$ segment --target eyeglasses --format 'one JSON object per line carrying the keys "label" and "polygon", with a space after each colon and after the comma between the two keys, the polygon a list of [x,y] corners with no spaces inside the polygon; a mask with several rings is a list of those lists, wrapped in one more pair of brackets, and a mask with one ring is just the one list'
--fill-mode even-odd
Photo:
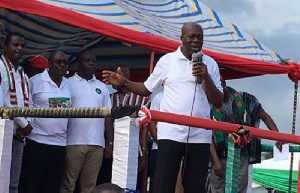
{"label": "eyeglasses", "polygon": [[61,64],[68,65],[68,61],[63,59],[57,59],[53,61],[57,64]]}

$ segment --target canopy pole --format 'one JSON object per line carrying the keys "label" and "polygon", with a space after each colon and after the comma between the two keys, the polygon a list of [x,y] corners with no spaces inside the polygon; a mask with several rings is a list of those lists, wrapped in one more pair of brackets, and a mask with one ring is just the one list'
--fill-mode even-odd
{"label": "canopy pole", "polygon": [[[294,98],[293,115],[292,130],[292,134],[295,135],[296,116],[297,102],[297,97],[298,85],[298,81],[296,81],[294,87]],[[289,175],[289,185],[288,192],[291,193],[292,185],[292,176],[293,162],[294,154],[292,151],[291,154],[290,168]],[[298,177],[299,179],[299,176]]]}
{"label": "canopy pole", "polygon": [[149,73],[150,75],[153,71],[154,67],[154,61],[155,51],[151,50],[150,56],[149,69]]}

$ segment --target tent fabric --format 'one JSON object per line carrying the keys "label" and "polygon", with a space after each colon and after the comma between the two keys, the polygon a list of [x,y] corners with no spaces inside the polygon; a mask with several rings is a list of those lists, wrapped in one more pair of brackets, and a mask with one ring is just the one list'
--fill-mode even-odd
{"label": "tent fabric", "polygon": [[[261,163],[253,165],[253,181],[256,183],[264,186],[273,188],[284,192],[288,192],[289,176],[291,154],[289,154],[289,159],[286,160],[274,161],[273,158],[267,160],[263,160]],[[294,154],[293,161],[292,188],[292,192],[297,192],[297,184],[298,172],[300,157],[300,153],[298,152]]]}
{"label": "tent fabric", "polygon": [[12,26],[12,28],[16,28],[26,35],[29,55],[39,54],[45,52],[58,48],[67,52],[72,57],[80,50],[88,46],[94,45],[100,42],[107,36],[123,42],[162,52],[167,52],[174,51],[180,44],[180,29],[183,23],[190,21],[195,21],[203,26],[205,43],[203,51],[215,59],[223,70],[225,79],[236,78],[266,74],[283,74],[295,72],[295,68],[278,64],[282,58],[273,51],[251,36],[245,33],[235,25],[228,21],[223,19],[215,12],[203,4],[196,0],[129,0],[125,1],[117,0],[93,0],[88,1],[84,0],[20,0],[16,1],[6,0],[1,0],[0,7],[5,9],[0,9],[1,21]]}
{"label": "tent fabric", "polygon": [[200,2],[195,0],[186,0],[182,1],[174,0],[126,0],[128,1],[114,0],[91,1],[79,0],[74,1],[66,0],[38,0],[41,2],[81,13],[90,17],[137,31],[162,37],[176,41],[180,40],[180,32],[182,24],[191,21],[195,21],[202,25],[205,33],[204,40],[204,47],[213,51],[269,62],[280,62],[280,56],[265,46],[260,42],[251,36],[245,33],[229,21],[223,19],[215,12]]}
{"label": "tent fabric", "polygon": [[[284,192],[288,192],[289,176],[289,171],[283,170],[279,170],[263,169],[259,168],[261,169],[254,169],[253,172],[253,181],[258,184],[278,190]],[[293,171],[292,180],[292,192],[295,193],[297,192],[297,176],[298,172],[297,171]]]}

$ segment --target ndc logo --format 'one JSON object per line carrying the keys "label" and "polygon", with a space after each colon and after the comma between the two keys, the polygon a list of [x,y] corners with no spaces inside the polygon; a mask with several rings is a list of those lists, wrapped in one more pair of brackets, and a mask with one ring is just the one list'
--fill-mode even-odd
{"label": "ndc logo", "polygon": [[95,89],[96,93],[101,94],[102,91],[98,88]]}

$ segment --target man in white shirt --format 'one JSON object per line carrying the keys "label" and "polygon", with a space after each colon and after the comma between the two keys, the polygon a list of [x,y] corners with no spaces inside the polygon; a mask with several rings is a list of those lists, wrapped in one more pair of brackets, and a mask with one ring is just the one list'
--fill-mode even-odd
{"label": "man in white shirt", "polygon": [[[213,59],[206,55],[204,55],[201,62],[192,62],[192,54],[201,51],[203,44],[203,29],[198,23],[191,22],[183,25],[181,37],[182,45],[174,52],[164,55],[158,62],[153,72],[144,83],[133,82],[126,79],[119,73],[108,71],[103,72],[104,83],[115,85],[123,85],[129,90],[137,94],[144,95],[149,95],[163,84],[164,90],[160,108],[161,111],[181,114],[191,116],[206,118],[210,118],[210,103],[219,107],[222,105],[223,96],[218,65]],[[182,158],[185,157],[185,162],[183,170],[183,183],[184,191],[190,193],[204,192],[209,159],[209,148],[211,141],[212,132],[209,130],[161,122],[158,122],[157,129],[158,148],[156,174],[154,181],[154,193],[174,193],[177,176]],[[202,84],[195,83],[195,77],[202,76]]]}
{"label": "man in white shirt", "polygon": [[[1,87],[3,92],[3,107],[28,107],[29,103],[29,97],[30,97],[28,85],[28,79],[23,70],[19,62],[23,55],[24,51],[25,44],[25,40],[23,35],[18,33],[12,33],[7,35],[4,41],[4,53],[1,57],[0,62],[1,83]],[[12,150],[11,170],[10,177],[10,193],[17,193],[18,191],[19,178],[21,169],[22,159],[24,144],[23,138],[31,132],[32,128],[31,124],[23,117],[15,117],[14,120],[14,136]]]}
{"label": "man in white shirt", "polygon": [[[32,119],[32,123],[33,129],[30,135],[27,136],[23,159],[22,169],[20,179],[20,193],[58,193],[60,190],[60,186],[65,164],[66,142],[66,137],[68,118],[41,118],[37,117]],[[32,99],[31,106],[38,107],[58,108],[58,101],[62,102],[64,108],[70,106],[70,95],[68,81],[64,76],[68,68],[68,63],[66,55],[61,51],[55,51],[50,54],[49,61],[49,69],[45,69],[43,73],[38,74],[30,78]]]}
{"label": "man in white shirt", "polygon": [[[103,148],[105,148],[104,157],[112,157],[113,133],[112,118],[70,118],[68,124],[67,141],[66,168],[61,187],[61,193],[72,193],[74,190],[76,181],[80,173],[79,185],[80,184],[80,193],[88,193],[92,191],[96,184],[97,176],[101,166],[103,155]],[[108,87],[94,76],[96,59],[94,54],[91,51],[87,50],[78,54],[77,58],[78,64],[78,72],[69,79],[72,104],[72,107],[111,107],[111,104]]]}

